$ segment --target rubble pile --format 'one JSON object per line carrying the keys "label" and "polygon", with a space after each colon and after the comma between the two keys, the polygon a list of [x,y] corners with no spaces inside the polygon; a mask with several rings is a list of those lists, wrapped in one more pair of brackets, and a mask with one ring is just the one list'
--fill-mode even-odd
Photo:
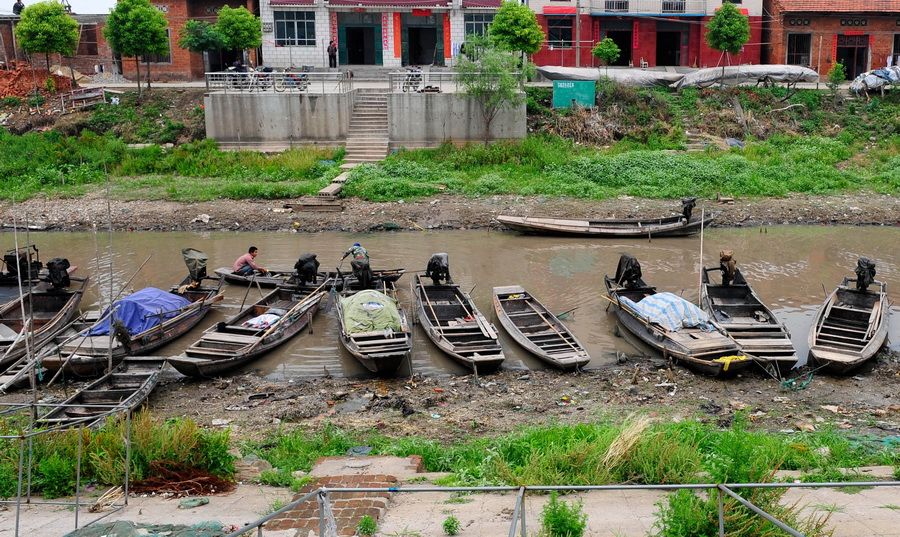
{"label": "rubble pile", "polygon": [[33,94],[36,86],[40,93],[49,96],[46,87],[46,79],[52,76],[55,82],[56,92],[70,92],[73,86],[71,78],[52,74],[45,69],[35,69],[32,76],[32,69],[26,64],[20,64],[13,69],[9,70],[0,70],[0,96],[5,97],[11,96],[26,97]]}

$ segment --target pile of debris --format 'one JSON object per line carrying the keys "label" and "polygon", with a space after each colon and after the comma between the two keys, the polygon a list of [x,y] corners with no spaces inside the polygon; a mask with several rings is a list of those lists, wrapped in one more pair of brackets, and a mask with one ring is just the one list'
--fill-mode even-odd
{"label": "pile of debris", "polygon": [[21,63],[9,70],[0,70],[0,95],[24,97],[34,94],[36,88],[39,93],[49,96],[47,89],[47,78],[52,77],[54,81],[56,92],[66,92],[71,91],[73,84],[71,78],[50,73],[44,69],[37,69],[33,71],[29,65]]}

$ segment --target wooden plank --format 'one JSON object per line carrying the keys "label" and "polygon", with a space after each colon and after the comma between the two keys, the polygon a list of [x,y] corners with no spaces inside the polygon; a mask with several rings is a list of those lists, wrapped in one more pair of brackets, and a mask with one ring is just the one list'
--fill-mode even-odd
{"label": "wooden plank", "polygon": [[260,337],[256,336],[252,336],[220,332],[208,332],[210,333],[205,333],[201,336],[201,340],[231,343],[251,344],[257,341]]}

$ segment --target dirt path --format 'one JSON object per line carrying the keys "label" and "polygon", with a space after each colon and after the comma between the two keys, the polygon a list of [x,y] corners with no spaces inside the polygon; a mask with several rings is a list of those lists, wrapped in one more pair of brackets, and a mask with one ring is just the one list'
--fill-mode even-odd
{"label": "dirt path", "polygon": [[[671,215],[680,211],[679,201],[621,198],[598,201],[563,198],[496,196],[476,198],[448,195],[405,202],[376,203],[353,199],[344,200],[344,212],[279,212],[284,201],[260,200],[222,200],[198,203],[183,203],[167,201],[112,201],[111,210],[114,229],[127,231],[166,230],[210,231],[224,230],[263,231],[344,231],[357,232],[381,230],[464,229],[500,227],[493,218],[500,214],[564,217],[621,218]],[[900,197],[870,194],[848,194],[835,196],[804,196],[739,200],[733,206],[703,200],[695,212],[704,207],[719,214],[716,226],[756,226],[789,224],[900,225]],[[27,216],[30,223],[48,230],[80,231],[107,225],[107,204],[101,193],[93,193],[77,199],[32,199],[13,208],[9,202],[0,203],[0,224],[11,225],[14,211],[20,222]]]}

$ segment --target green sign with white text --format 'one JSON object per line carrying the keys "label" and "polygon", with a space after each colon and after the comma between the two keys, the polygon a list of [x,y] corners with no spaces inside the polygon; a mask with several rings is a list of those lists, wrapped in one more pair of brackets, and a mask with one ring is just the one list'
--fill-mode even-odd
{"label": "green sign with white text", "polygon": [[570,108],[576,105],[584,107],[593,107],[595,104],[595,99],[596,81],[555,80],[553,83],[553,95],[552,104],[553,108]]}

